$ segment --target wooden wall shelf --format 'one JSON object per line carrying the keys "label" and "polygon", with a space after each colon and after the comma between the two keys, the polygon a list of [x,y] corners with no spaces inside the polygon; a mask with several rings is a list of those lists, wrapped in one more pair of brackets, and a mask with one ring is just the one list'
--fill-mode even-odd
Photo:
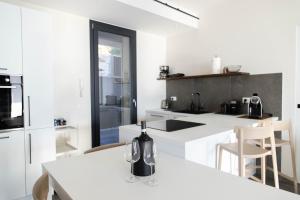
{"label": "wooden wall shelf", "polygon": [[218,77],[223,77],[240,76],[246,76],[250,75],[250,73],[242,72],[237,72],[239,73],[235,73],[219,74],[214,74],[200,75],[190,76],[176,77],[164,78],[166,79],[157,78],[157,80],[174,80],[191,79],[205,78]]}

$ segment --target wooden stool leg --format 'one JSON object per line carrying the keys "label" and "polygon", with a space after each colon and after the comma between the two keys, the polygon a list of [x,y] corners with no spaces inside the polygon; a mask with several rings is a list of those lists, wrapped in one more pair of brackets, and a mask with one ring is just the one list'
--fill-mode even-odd
{"label": "wooden stool leg", "polygon": [[222,167],[222,165],[221,167],[222,163],[222,155],[223,157],[222,153],[223,155],[223,151],[222,147],[219,146],[219,150],[218,153],[219,151],[218,156],[218,166],[217,166],[220,171]]}
{"label": "wooden stool leg", "polygon": [[294,185],[294,189],[295,193],[298,193],[298,185],[296,167],[295,155],[295,151],[293,143],[291,140],[293,139],[291,137],[290,140],[290,145],[291,155],[292,163],[293,173]]}
{"label": "wooden stool leg", "polygon": [[219,153],[220,145],[218,145],[220,144],[216,145],[216,151],[215,164],[215,168],[218,169],[218,166],[219,162],[218,164],[219,157]]}
{"label": "wooden stool leg", "polygon": [[245,177],[245,165],[244,158],[240,156],[239,156],[238,160],[239,158],[239,176],[241,177]]}
{"label": "wooden stool leg", "polygon": [[262,184],[266,184],[266,157],[262,157],[261,160],[261,178]]}
{"label": "wooden stool leg", "polygon": [[276,150],[274,137],[272,137],[271,140],[271,145],[272,157],[274,177],[275,187],[279,189],[279,185],[278,172],[277,159],[276,154]]}

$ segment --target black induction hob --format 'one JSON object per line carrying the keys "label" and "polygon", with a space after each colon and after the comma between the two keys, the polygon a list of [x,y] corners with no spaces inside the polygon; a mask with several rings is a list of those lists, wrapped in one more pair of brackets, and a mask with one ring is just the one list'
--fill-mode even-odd
{"label": "black induction hob", "polygon": [[165,120],[161,121],[157,121],[147,122],[147,128],[148,128],[165,131],[168,132],[176,131],[180,130],[194,127],[206,125],[202,123],[199,123],[191,122],[176,120]]}

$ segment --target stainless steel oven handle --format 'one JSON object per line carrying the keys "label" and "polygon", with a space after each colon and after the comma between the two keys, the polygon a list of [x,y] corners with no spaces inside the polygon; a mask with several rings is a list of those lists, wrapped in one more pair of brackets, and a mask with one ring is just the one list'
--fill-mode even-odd
{"label": "stainless steel oven handle", "polygon": [[0,137],[0,140],[7,139],[11,138],[8,136],[5,137]]}
{"label": "stainless steel oven handle", "polygon": [[28,98],[28,125],[31,126],[31,107],[30,96],[26,97]]}
{"label": "stainless steel oven handle", "polygon": [[0,89],[16,89],[16,86],[0,86]]}
{"label": "stainless steel oven handle", "polygon": [[31,145],[32,141],[31,134],[29,134],[29,163],[32,164],[32,143]]}

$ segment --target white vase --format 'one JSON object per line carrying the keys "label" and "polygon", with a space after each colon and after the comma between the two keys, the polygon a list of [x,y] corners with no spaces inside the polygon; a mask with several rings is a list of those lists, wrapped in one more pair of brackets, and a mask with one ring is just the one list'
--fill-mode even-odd
{"label": "white vase", "polygon": [[215,74],[220,74],[221,72],[221,58],[219,56],[215,56],[212,60],[212,73]]}

